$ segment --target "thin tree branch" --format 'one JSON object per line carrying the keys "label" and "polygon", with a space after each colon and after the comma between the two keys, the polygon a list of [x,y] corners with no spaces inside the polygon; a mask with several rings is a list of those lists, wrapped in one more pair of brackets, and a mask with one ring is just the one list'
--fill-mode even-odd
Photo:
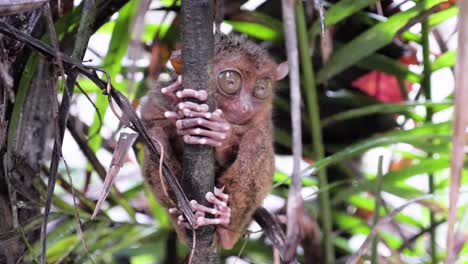
{"label": "thin tree branch", "polygon": [[456,64],[455,69],[455,114],[453,126],[451,165],[450,167],[451,171],[450,185],[449,206],[447,236],[447,245],[446,250],[447,254],[445,264],[454,263],[456,259],[456,255],[454,251],[456,237],[455,239],[454,227],[457,219],[457,208],[458,196],[465,155],[466,135],[466,128],[468,124],[468,115],[466,112],[465,106],[468,101],[468,75],[465,73],[468,68],[468,47],[466,44],[468,40],[468,1],[459,1],[460,9],[458,19],[458,47]]}
{"label": "thin tree branch", "polygon": [[302,229],[302,216],[304,213],[304,203],[300,192],[302,185],[300,170],[300,163],[302,155],[301,128],[301,112],[300,107],[301,103],[299,65],[295,17],[295,1],[287,0],[282,0],[283,23],[286,40],[286,45],[289,68],[290,89],[291,103],[291,116],[293,139],[293,165],[292,182],[289,189],[289,193],[287,203],[287,216],[288,220],[285,246],[284,253],[286,263],[296,263],[297,247],[300,241],[300,233]]}

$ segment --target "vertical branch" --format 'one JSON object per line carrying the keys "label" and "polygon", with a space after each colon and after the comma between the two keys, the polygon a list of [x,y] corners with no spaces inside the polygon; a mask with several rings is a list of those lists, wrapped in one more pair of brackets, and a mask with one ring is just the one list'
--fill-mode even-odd
{"label": "vertical branch", "polygon": [[[207,102],[212,112],[214,106],[213,92],[211,85],[213,70],[214,39],[213,34],[213,0],[204,0],[192,1],[184,0],[181,7],[182,23],[181,29],[183,70],[182,86],[186,89],[200,90],[205,89],[209,95]],[[202,145],[191,145],[187,144],[184,146],[183,169],[183,187],[190,200],[194,199],[200,203],[209,206],[205,198],[207,192],[213,191],[214,187],[214,162],[213,147]],[[195,263],[214,263],[218,262],[214,238],[215,226],[207,226],[196,229],[196,247],[192,261]],[[192,237],[192,231],[188,231],[187,237]]]}
{"label": "vertical branch", "polygon": [[[383,179],[383,169],[382,165],[383,161],[383,156],[379,156],[378,163],[377,183],[374,194],[375,199],[374,212],[372,223],[373,223],[373,228],[375,228],[379,220],[380,214],[380,208],[382,201],[381,194],[381,190]],[[371,254],[371,263],[374,264],[379,262],[377,260],[378,258],[377,248],[378,244],[378,235],[376,232],[376,234],[372,241]]]}
{"label": "vertical branch", "polygon": [[447,250],[446,263],[454,263],[456,257],[454,253],[454,244],[455,240],[454,231],[454,226],[456,221],[458,194],[460,185],[461,173],[463,168],[464,158],[464,151],[466,143],[465,130],[468,124],[468,115],[466,112],[465,105],[468,100],[468,75],[465,73],[468,68],[468,47],[466,44],[468,41],[468,22],[466,18],[468,17],[468,1],[460,1],[459,4],[460,9],[458,19],[458,48],[456,65],[455,70],[455,114],[453,128],[452,144],[451,173],[449,204],[448,226],[447,235]]}
{"label": "vertical branch", "polygon": [[[421,24],[422,41],[423,55],[423,67],[424,65],[423,74],[422,87],[426,100],[430,101],[432,97],[431,94],[431,68],[430,53],[429,38],[430,30],[427,18]],[[430,214],[430,226],[432,227],[430,230],[430,245],[431,263],[438,263],[437,258],[436,245],[435,218],[435,214],[431,209]],[[428,177],[428,181],[429,193],[433,194],[435,190],[434,181],[434,174],[429,172]],[[432,122],[433,111],[431,107],[426,107],[426,122]],[[427,153],[429,158],[433,157],[432,153]]]}
{"label": "vertical branch", "polygon": [[289,68],[291,107],[291,112],[293,140],[293,167],[292,182],[290,186],[287,204],[287,233],[285,249],[285,261],[295,263],[297,248],[300,238],[299,234],[302,228],[303,204],[303,200],[300,192],[302,185],[300,177],[300,162],[302,154],[300,100],[301,102],[299,69],[297,40],[295,18],[295,1],[287,0],[282,0],[283,23],[286,40],[286,45]]}
{"label": "vertical branch", "polygon": [[[322,142],[322,134],[320,122],[320,112],[318,104],[317,91],[313,66],[311,62],[312,61],[311,54],[309,47],[308,37],[303,5],[299,0],[296,6],[298,34],[302,70],[303,76],[309,121],[311,128],[313,143],[313,147],[314,159],[317,161],[324,158],[324,150]],[[334,263],[334,249],[332,237],[332,219],[328,188],[328,183],[326,171],[325,169],[321,169],[318,173],[319,179],[319,187],[321,191],[319,195],[321,212],[323,245],[325,250],[325,256],[327,263]]]}
{"label": "vertical branch", "polygon": [[[66,88],[64,91],[62,102],[58,111],[58,128],[56,132],[54,145],[53,149],[47,188],[47,196],[42,225],[41,228],[41,263],[46,263],[46,240],[48,216],[50,212],[52,199],[60,160],[61,146],[63,139],[69,111],[71,98],[72,97],[75,83],[78,73],[74,71],[67,76],[66,84]],[[74,48],[72,53],[72,57],[81,61],[85,53],[91,32],[91,26],[94,20],[95,0],[87,0],[84,4],[83,13],[78,30]]]}

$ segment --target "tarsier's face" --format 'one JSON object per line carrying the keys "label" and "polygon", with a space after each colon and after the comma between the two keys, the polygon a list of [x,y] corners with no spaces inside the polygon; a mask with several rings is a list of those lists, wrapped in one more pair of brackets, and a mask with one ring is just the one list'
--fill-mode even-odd
{"label": "tarsier's face", "polygon": [[217,101],[217,107],[223,110],[225,116],[228,122],[239,125],[247,123],[257,116],[268,114],[271,110],[271,106],[275,88],[275,84],[277,77],[277,65],[273,61],[260,65],[255,65],[246,58],[242,56],[233,56],[215,63],[214,68],[214,87],[217,89],[215,93]]}

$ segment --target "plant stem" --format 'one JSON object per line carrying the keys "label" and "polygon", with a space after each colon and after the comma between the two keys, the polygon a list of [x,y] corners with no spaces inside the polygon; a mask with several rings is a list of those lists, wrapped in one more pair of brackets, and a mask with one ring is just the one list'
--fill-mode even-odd
{"label": "plant stem", "polygon": [[[383,160],[383,156],[379,156],[378,163],[377,184],[375,190],[374,197],[375,195],[375,202],[373,220],[373,228],[375,228],[379,220],[379,215],[381,200],[380,191],[381,193],[381,188],[383,180],[383,171],[382,166]],[[377,247],[378,245],[378,234],[376,234],[372,241],[371,259],[371,263],[374,264],[378,263],[377,259],[378,259]]]}
{"label": "plant stem", "polygon": [[[313,153],[315,154],[313,158],[317,161],[324,158],[324,149],[322,141],[322,133],[321,129],[317,94],[317,90],[313,68],[311,60],[304,9],[301,1],[296,1],[296,20],[301,63],[307,104],[309,121],[311,128],[313,143]],[[325,251],[325,257],[326,263],[334,263],[334,246],[332,234],[332,222],[333,220],[331,212],[329,194],[328,190],[324,189],[328,184],[326,170],[323,169],[318,172],[319,182],[319,188],[325,190],[319,194],[320,202],[323,240],[323,244]]]}
{"label": "plant stem", "polygon": [[[424,68],[423,73],[422,87],[426,100],[431,101],[431,63],[430,58],[429,35],[429,27],[427,19],[421,23],[422,28],[421,31],[422,35],[423,57],[423,64]],[[435,222],[435,217],[434,212],[430,211],[430,226],[433,227],[430,231],[430,245],[431,263],[437,263],[436,241]],[[434,177],[433,173],[429,173],[428,176],[429,193],[432,194],[434,193]],[[432,122],[433,111],[431,107],[426,107],[426,122]],[[428,157],[432,158],[432,153],[428,153]]]}

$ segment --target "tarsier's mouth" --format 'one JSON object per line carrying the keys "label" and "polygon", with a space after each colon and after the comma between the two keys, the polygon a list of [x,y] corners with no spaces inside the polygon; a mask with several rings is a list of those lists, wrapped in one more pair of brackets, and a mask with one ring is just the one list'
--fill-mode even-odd
{"label": "tarsier's mouth", "polygon": [[251,120],[254,115],[253,113],[249,113],[241,115],[237,114],[230,114],[229,112],[225,114],[225,117],[228,122],[232,124],[238,125],[242,125],[246,124]]}

